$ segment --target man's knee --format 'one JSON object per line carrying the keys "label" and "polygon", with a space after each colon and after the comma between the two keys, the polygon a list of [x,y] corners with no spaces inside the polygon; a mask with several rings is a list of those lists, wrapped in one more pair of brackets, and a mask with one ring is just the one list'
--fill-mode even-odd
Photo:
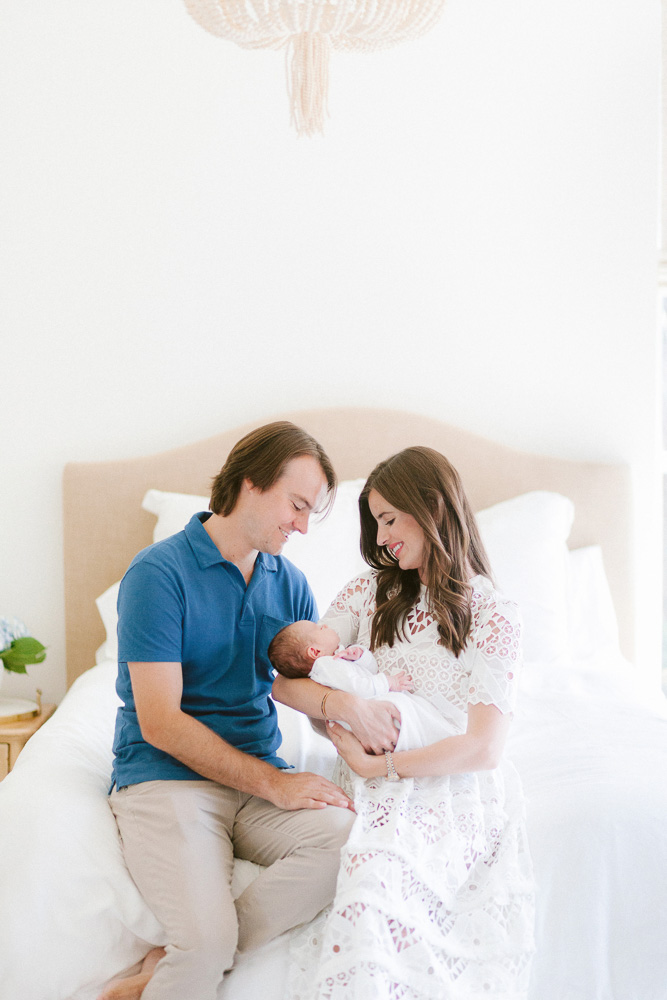
{"label": "man's knee", "polygon": [[326,811],[332,814],[332,821],[330,825],[332,844],[335,848],[340,849],[346,843],[355,819],[355,814],[351,810],[333,806],[329,806]]}
{"label": "man's knee", "polygon": [[347,841],[355,816],[351,810],[333,806],[329,806],[323,810],[310,812],[308,817],[311,829],[303,838],[302,846],[306,848],[311,847],[333,857],[337,860],[341,849]]}

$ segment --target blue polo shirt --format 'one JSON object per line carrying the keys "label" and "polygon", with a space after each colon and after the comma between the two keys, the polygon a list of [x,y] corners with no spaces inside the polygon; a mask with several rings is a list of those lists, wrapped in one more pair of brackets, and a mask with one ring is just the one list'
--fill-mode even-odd
{"label": "blue polo shirt", "polygon": [[118,601],[119,670],[116,689],[123,704],[118,708],[115,731],[113,780],[118,787],[154,779],[202,779],[200,775],[141,737],[127,662],[180,662],[183,670],[182,709],[241,750],[279,767],[288,766],[275,754],[281,743],[275,706],[269,696],[274,674],[266,653],[271,639],[285,625],[300,619],[317,620],[317,607],[304,575],[285,558],[259,553],[249,585],[236,565],[224,559],[202,525],[211,513],[195,514],[184,530],[141,551],[133,560],[121,583]]}

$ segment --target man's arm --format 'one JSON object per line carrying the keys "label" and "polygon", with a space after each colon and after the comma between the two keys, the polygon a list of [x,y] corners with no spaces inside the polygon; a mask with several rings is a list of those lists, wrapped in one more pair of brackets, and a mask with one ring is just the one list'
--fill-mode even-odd
{"label": "man's arm", "polygon": [[261,797],[286,810],[325,808],[328,804],[351,809],[351,803],[339,787],[326,779],[308,772],[289,774],[232,746],[202,723],[181,710],[183,685],[181,663],[128,663],[137,714],[143,738],[149,743],[174,757],[199,774],[224,785]]}

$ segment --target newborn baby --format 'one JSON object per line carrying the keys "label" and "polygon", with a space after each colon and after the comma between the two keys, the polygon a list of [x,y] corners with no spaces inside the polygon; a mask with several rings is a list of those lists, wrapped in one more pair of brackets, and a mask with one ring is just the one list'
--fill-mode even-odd
{"label": "newborn baby", "polygon": [[368,698],[391,701],[401,712],[400,733],[395,750],[407,750],[425,746],[451,735],[465,731],[466,717],[452,706],[442,706],[449,718],[445,719],[437,708],[423,697],[408,693],[413,689],[412,678],[404,671],[389,675],[378,672],[377,661],[370,651],[358,645],[342,647],[338,634],[330,626],[305,620],[288,625],[275,635],[268,649],[269,659],[277,672],[288,678],[307,677],[325,686]]}
{"label": "newborn baby", "polygon": [[305,620],[286,626],[276,635],[269,646],[268,655],[277,672],[288,678],[308,677],[323,685],[353,693],[365,698],[386,694],[390,691],[403,691],[412,689],[411,678],[403,671],[390,676],[379,673],[376,659],[369,650],[357,645],[343,647],[336,632],[327,625]]}

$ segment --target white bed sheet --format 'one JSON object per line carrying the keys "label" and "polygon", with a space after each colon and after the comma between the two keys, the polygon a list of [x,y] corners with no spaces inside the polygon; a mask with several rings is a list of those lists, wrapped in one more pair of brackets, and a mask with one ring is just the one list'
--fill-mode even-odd
{"label": "white bed sheet", "polygon": [[508,749],[522,777],[528,812],[528,834],[537,882],[536,952],[532,972],[530,1000],[664,1000],[667,995],[667,769],[667,716],[664,697],[635,687],[628,664],[619,657],[553,671],[550,667],[535,665],[526,671],[523,690]]}
{"label": "white bed sheet", "polygon": [[[565,668],[533,664],[525,670],[523,695],[508,749],[522,774],[528,807],[528,829],[538,888],[537,941],[530,1000],[663,1000],[667,994],[667,716],[663,700],[635,690],[626,665],[620,658],[615,662],[570,664]],[[161,930],[137,892],[125,868],[106,794],[111,766],[111,741],[117,702],[114,689],[116,664],[106,661],[77,680],[55,715],[27,745],[14,770],[0,786],[0,912],[7,914],[0,939],[0,1000],[93,1000],[106,979],[137,962],[152,943],[162,943]],[[289,935],[285,935],[237,966],[220,987],[219,1000],[283,1000]],[[280,706],[285,756],[301,769],[309,767],[330,775],[334,757],[332,746],[313,733],[306,719]],[[241,861],[235,874],[237,892],[254,875],[253,866]]]}

